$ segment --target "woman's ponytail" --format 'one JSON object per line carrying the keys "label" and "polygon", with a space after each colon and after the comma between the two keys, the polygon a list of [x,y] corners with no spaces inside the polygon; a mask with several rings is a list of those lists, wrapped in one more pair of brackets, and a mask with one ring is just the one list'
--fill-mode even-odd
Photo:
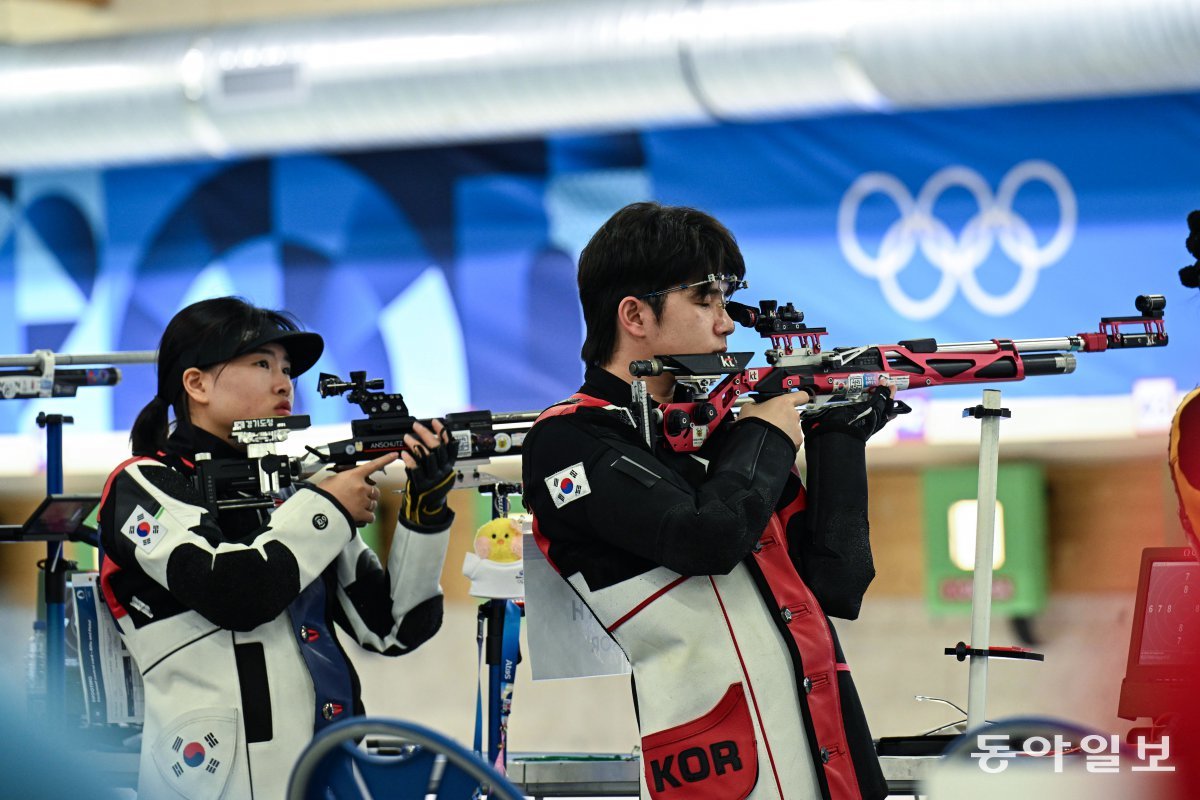
{"label": "woman's ponytail", "polygon": [[133,424],[131,431],[132,452],[136,455],[152,455],[164,449],[169,435],[168,418],[168,403],[156,394],[153,399],[141,410]]}

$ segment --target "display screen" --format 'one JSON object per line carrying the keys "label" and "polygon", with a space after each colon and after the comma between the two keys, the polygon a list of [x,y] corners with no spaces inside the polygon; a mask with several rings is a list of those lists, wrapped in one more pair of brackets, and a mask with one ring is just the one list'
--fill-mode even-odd
{"label": "display screen", "polygon": [[24,526],[23,534],[27,536],[48,536],[69,538],[77,532],[99,502],[99,496],[52,496],[45,499],[40,507]]}
{"label": "display screen", "polygon": [[1147,586],[1138,662],[1142,666],[1178,666],[1200,662],[1200,564],[1193,562],[1158,561],[1151,564]]}

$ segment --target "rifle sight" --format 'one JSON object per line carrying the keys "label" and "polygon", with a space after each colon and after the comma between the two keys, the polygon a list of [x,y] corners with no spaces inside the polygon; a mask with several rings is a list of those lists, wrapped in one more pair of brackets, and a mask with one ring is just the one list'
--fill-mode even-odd
{"label": "rifle sight", "polygon": [[386,393],[382,391],[384,384],[384,379],[367,379],[365,371],[351,371],[349,381],[344,381],[336,375],[321,373],[318,383],[320,395],[324,398],[337,395],[346,395],[347,401],[358,406],[370,418],[385,416],[410,416],[401,393]]}
{"label": "rifle sight", "polygon": [[1166,299],[1164,295],[1155,294],[1153,295],[1140,295],[1135,298],[1135,309],[1143,314],[1158,317],[1162,316],[1162,312],[1165,308],[1166,303]]}

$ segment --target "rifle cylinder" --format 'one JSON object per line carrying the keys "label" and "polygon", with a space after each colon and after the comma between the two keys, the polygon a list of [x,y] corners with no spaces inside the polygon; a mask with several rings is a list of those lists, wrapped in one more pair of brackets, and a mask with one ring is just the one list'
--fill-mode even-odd
{"label": "rifle cylinder", "polygon": [[[1036,339],[1012,340],[1011,344],[1017,352],[1071,351],[1083,349],[1083,340],[1077,336]],[[994,341],[982,341],[942,344],[937,345],[937,352],[976,352],[996,352],[1000,349]]]}
{"label": "rifle cylinder", "polygon": [[116,386],[121,380],[121,371],[115,368],[96,368],[92,369],[60,369],[55,372],[54,379],[56,383],[80,386]]}
{"label": "rifle cylinder", "polygon": [[1022,358],[1025,368],[1025,376],[1056,375],[1074,373],[1076,365],[1076,357],[1071,353],[1032,353]]}

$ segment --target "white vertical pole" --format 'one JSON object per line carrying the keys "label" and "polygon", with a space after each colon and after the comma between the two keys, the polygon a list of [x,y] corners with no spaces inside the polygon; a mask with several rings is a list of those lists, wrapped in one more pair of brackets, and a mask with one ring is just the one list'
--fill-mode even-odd
{"label": "white vertical pole", "polygon": [[[990,628],[992,589],[992,572],[998,468],[1000,390],[986,389],[983,393],[983,408],[986,414],[981,417],[981,436],[978,477],[976,542],[972,596],[972,618],[969,645],[972,650],[987,650],[990,646]],[[967,713],[968,730],[974,730],[983,725],[986,719],[986,700],[988,659],[987,655],[972,655],[970,659]]]}

